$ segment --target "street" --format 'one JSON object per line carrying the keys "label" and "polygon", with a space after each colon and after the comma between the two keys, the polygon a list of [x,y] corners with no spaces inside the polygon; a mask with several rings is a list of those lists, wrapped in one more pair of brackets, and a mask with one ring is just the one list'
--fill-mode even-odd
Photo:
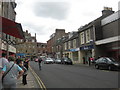
{"label": "street", "polygon": [[40,78],[44,84],[46,88],[118,88],[118,72],[116,71],[99,70],[98,70],[91,66],[92,67],[87,66],[73,65],[69,65],[53,64],[42,64],[42,69],[40,72],[38,65],[38,63],[33,61],[31,61],[30,64],[31,67]]}

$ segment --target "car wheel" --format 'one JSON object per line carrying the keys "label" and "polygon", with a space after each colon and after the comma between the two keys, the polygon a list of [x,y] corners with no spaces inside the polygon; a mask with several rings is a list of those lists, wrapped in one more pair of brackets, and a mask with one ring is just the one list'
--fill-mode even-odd
{"label": "car wheel", "polygon": [[110,65],[108,68],[111,72],[112,68]]}
{"label": "car wheel", "polygon": [[95,68],[98,69],[99,69],[99,65],[95,65]]}

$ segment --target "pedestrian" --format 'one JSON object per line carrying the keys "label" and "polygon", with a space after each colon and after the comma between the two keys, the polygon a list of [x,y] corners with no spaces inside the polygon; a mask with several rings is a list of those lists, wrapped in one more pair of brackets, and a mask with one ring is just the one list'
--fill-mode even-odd
{"label": "pedestrian", "polygon": [[21,57],[19,55],[16,60],[16,64],[19,64],[21,60]]}
{"label": "pedestrian", "polygon": [[93,63],[94,59],[93,57],[90,57],[90,62]]}
{"label": "pedestrian", "polygon": [[26,58],[25,57],[24,65],[27,70],[28,70],[29,66],[29,60]]}
{"label": "pedestrian", "polygon": [[91,61],[89,56],[88,61],[88,65],[90,66],[91,65]]}
{"label": "pedestrian", "polygon": [[7,62],[8,64],[8,59],[5,57],[7,56],[6,53],[2,53],[2,57],[0,59],[0,71],[2,71],[2,69],[4,66],[4,64],[5,66]]}
{"label": "pedestrian", "polygon": [[26,85],[27,83],[27,78],[26,80],[27,74],[27,69],[24,67],[22,59],[19,63],[19,65],[23,70],[24,72],[22,78],[22,84]]}
{"label": "pedestrian", "polygon": [[83,64],[85,64],[85,57],[83,57]]}
{"label": "pedestrian", "polygon": [[39,70],[41,70],[42,62],[42,58],[39,58],[38,60],[39,66]]}
{"label": "pedestrian", "polygon": [[24,71],[21,69],[23,68],[21,68],[16,64],[14,62],[15,59],[13,57],[9,57],[8,59],[9,63],[6,64],[2,70],[2,75],[3,73],[2,78],[2,82],[4,90],[5,89],[9,88],[9,90],[14,90],[16,87],[17,79],[19,79],[22,75]]}
{"label": "pedestrian", "polygon": [[4,66],[8,63],[8,59],[6,58],[7,54],[6,53],[2,53],[2,56],[0,58],[0,90],[2,89],[2,70]]}

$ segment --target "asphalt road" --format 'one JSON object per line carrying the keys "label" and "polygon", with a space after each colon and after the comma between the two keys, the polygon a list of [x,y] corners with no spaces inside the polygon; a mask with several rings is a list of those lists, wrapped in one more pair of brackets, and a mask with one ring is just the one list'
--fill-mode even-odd
{"label": "asphalt road", "polygon": [[96,69],[92,67],[80,65],[69,65],[53,64],[42,64],[42,69],[40,72],[38,65],[38,63],[33,61],[31,61],[30,64],[32,68],[35,72],[40,78],[44,84],[46,88],[118,88],[118,72],[116,71],[99,70]]}

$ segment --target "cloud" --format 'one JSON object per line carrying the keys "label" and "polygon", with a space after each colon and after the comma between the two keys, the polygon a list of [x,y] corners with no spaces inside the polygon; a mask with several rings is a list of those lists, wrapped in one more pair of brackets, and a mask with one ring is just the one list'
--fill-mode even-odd
{"label": "cloud", "polygon": [[68,2],[38,2],[36,3],[35,3],[33,11],[34,12],[36,16],[38,16],[46,18],[51,18],[55,19],[60,20],[66,19],[68,14],[69,14],[69,7],[70,9],[69,4]]}
{"label": "cloud", "polygon": [[28,30],[34,37],[35,33],[37,34],[37,41],[41,42],[45,42],[50,39],[50,35],[54,33],[56,28],[61,28],[66,30],[66,32],[77,31],[78,28],[82,25],[84,25],[101,16],[101,12],[104,6],[114,7],[113,8],[113,10],[118,10],[118,2],[119,0],[82,0],[16,0],[17,2],[17,6],[15,10],[16,10],[17,14],[16,18],[17,22],[21,23],[24,30]]}

